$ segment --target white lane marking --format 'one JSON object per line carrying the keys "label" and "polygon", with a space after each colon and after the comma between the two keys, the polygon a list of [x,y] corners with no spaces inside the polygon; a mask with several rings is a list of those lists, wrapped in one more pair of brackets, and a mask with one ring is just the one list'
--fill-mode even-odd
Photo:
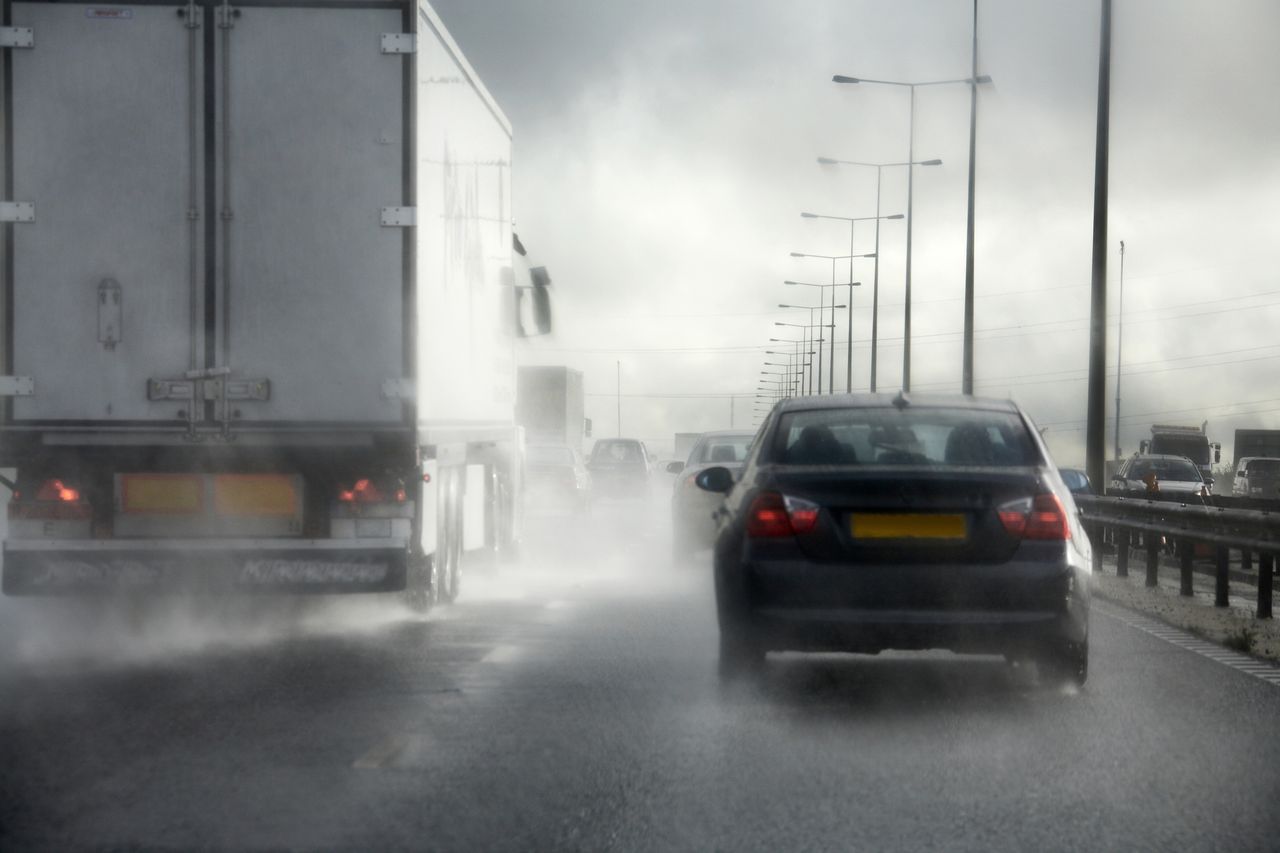
{"label": "white lane marking", "polygon": [[409,738],[401,735],[392,735],[377,744],[353,762],[352,767],[356,769],[379,769],[391,762],[406,750],[409,745]]}
{"label": "white lane marking", "polygon": [[520,657],[522,653],[522,649],[518,646],[512,645],[498,645],[481,659],[481,663],[508,663],[512,662]]}
{"label": "white lane marking", "polygon": [[1234,669],[1242,673],[1280,687],[1280,668],[1266,662],[1207,643],[1194,635],[1142,616],[1123,608],[1095,601],[1092,606],[1096,610],[1127,625],[1173,645]]}

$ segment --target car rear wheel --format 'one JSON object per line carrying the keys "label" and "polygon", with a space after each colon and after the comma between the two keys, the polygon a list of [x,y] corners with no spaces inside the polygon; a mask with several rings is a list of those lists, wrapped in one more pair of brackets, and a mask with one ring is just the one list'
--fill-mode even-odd
{"label": "car rear wheel", "polygon": [[1080,643],[1063,643],[1043,655],[1038,661],[1042,681],[1048,681],[1054,684],[1063,684],[1079,687],[1086,682],[1088,674],[1088,639]]}
{"label": "car rear wheel", "polygon": [[765,650],[756,639],[746,632],[722,630],[720,636],[719,661],[719,673],[722,680],[734,680],[756,676],[764,666]]}

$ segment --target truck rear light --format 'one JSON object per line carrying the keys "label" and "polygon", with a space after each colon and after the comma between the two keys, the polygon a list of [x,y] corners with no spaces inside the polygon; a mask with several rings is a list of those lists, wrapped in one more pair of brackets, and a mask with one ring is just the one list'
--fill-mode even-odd
{"label": "truck rear light", "polygon": [[355,481],[350,487],[340,489],[337,498],[339,502],[347,504],[402,503],[406,502],[408,498],[406,489],[398,483],[386,484],[381,487],[371,479],[362,478]]}
{"label": "truck rear light", "polygon": [[22,491],[15,491],[7,509],[7,516],[13,520],[82,520],[92,518],[92,509],[89,503],[81,499],[80,489],[67,485],[62,479],[51,479],[43,480],[36,489],[34,500],[24,500]]}
{"label": "truck rear light", "polygon": [[760,492],[753,500],[748,512],[747,536],[751,538],[778,538],[811,532],[816,526],[819,509],[818,505],[809,501],[780,494],[776,492]]}
{"label": "truck rear light", "polygon": [[61,479],[51,479],[43,481],[36,494],[36,501],[46,502],[57,501],[69,503],[79,502],[80,498],[79,490],[66,486]]}
{"label": "truck rear light", "polygon": [[997,514],[1006,531],[1020,539],[1065,541],[1071,538],[1070,529],[1065,508],[1058,496],[1052,493],[1043,493],[1031,498],[1024,498],[1006,503],[997,508]]}

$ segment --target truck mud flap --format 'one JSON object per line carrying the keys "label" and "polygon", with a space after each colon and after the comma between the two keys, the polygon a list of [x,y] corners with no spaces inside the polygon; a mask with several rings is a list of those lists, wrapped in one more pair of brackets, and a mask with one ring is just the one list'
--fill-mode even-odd
{"label": "truck mud flap", "polygon": [[259,593],[367,593],[397,591],[405,588],[407,559],[402,549],[353,553],[285,549],[256,552],[199,551],[186,553],[149,550],[86,551],[80,550],[5,550],[2,588],[5,595],[66,595],[127,592],[252,594]]}

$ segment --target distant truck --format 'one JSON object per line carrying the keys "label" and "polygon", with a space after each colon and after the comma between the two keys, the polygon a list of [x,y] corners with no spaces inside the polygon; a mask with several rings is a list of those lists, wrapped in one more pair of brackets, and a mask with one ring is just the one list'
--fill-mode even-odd
{"label": "distant truck", "polygon": [[703,433],[696,433],[682,432],[675,434],[674,441],[674,445],[673,458],[682,462],[686,461],[692,449]]}
{"label": "distant truck", "polygon": [[1258,429],[1237,429],[1234,434],[1233,465],[1238,471],[1240,461],[1247,457],[1259,457],[1280,458],[1280,430]]}
{"label": "distant truck", "polygon": [[1209,442],[1204,427],[1158,424],[1151,426],[1151,439],[1140,442],[1140,452],[1144,454],[1163,454],[1187,457],[1192,461],[1206,480],[1213,480],[1212,465],[1221,459],[1221,444]]}
{"label": "distant truck", "polygon": [[10,594],[149,588],[319,592],[404,591],[415,608],[457,595],[462,555],[515,547],[521,462],[515,412],[516,340],[550,324],[545,271],[529,267],[513,235],[511,206],[511,126],[429,5],[421,0],[349,0],[338,5],[269,0],[248,5],[187,2],[110,7],[33,0],[6,6],[0,147],[6,165],[0,274],[0,467],[17,468],[3,558],[3,592]]}
{"label": "distant truck", "polygon": [[518,370],[516,401],[517,423],[525,429],[525,443],[532,445],[564,445],[582,454],[586,432],[583,374],[579,371],[561,366],[521,366]]}

